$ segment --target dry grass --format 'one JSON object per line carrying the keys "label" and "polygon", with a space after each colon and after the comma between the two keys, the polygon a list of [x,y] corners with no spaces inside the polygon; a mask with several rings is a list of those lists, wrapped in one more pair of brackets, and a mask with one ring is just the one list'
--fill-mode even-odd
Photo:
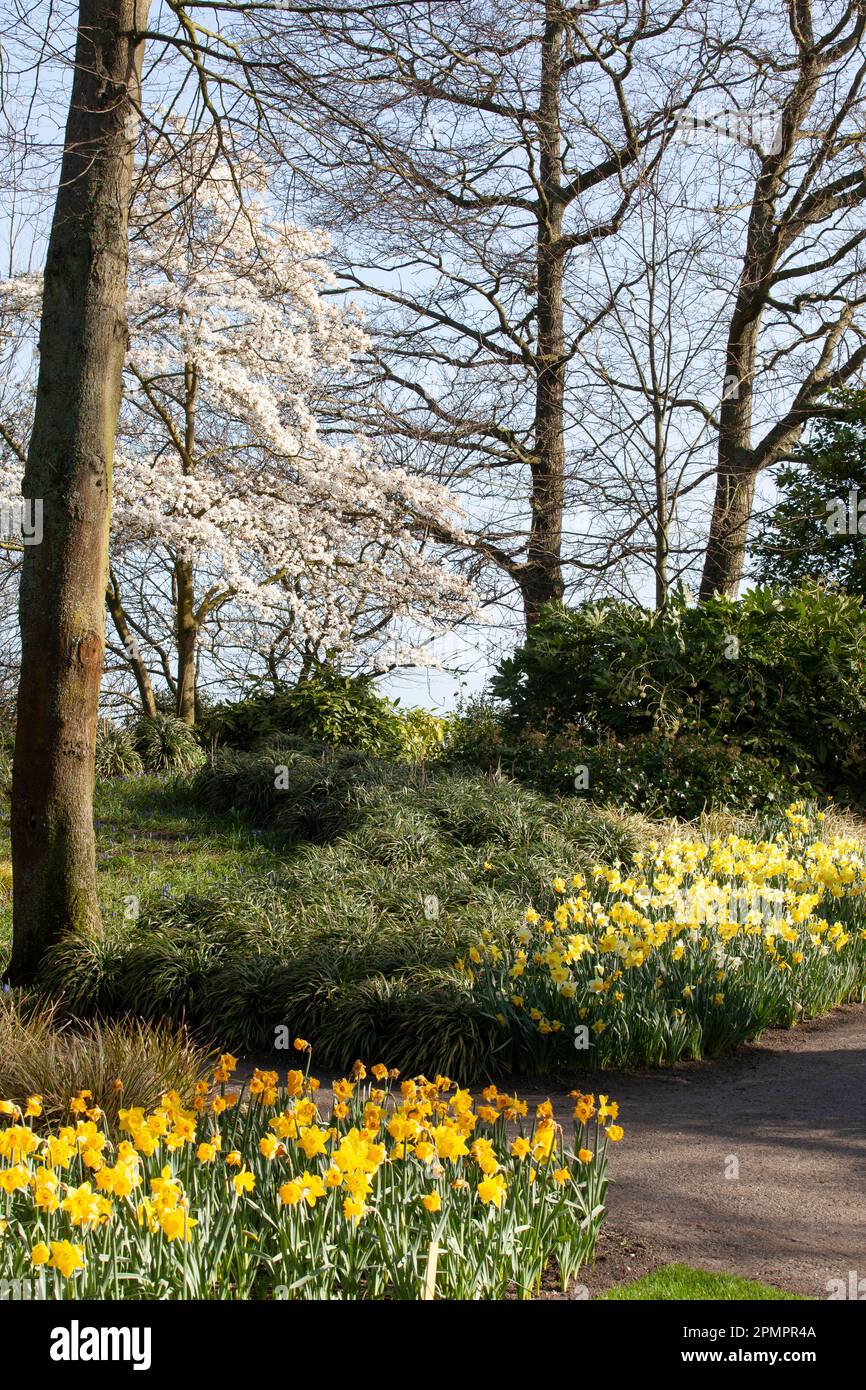
{"label": "dry grass", "polygon": [[69,1118],[69,1101],[81,1088],[91,1090],[94,1105],[98,1105],[114,1123],[120,1106],[154,1106],[165,1089],[174,1089],[188,1098],[196,1081],[207,1072],[210,1059],[206,1051],[192,1041],[184,1030],[166,1025],[147,1024],[134,1019],[76,1024],[60,1019],[56,1006],[12,992],[0,995],[0,1097],[22,1103],[31,1094],[41,1095],[46,1120],[54,1124]]}

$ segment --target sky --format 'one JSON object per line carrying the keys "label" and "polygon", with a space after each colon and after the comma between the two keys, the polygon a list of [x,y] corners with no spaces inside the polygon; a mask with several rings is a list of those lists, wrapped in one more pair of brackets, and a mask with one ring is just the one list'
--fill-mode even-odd
{"label": "sky", "polygon": [[[42,28],[50,8],[44,3],[28,5],[16,0],[0,0],[0,44],[6,57],[3,96],[10,127],[21,128],[21,113],[26,113],[27,143],[23,146],[19,139],[0,141],[7,158],[17,165],[18,178],[7,178],[7,195],[13,183],[17,185],[15,198],[6,195],[0,202],[0,264],[5,272],[27,269],[41,262],[52,201],[52,178],[64,121],[68,70],[62,60],[68,51],[75,6],[67,2],[51,9],[53,28],[47,45],[42,45]],[[459,633],[442,643],[436,654],[443,669],[400,670],[382,676],[379,688],[406,705],[419,705],[440,711],[452,708],[460,700],[482,692],[499,656],[513,639],[505,622],[494,612],[487,631]],[[171,64],[164,61],[147,75],[151,101],[171,90],[173,75]],[[634,578],[634,597],[640,602],[652,602],[652,576],[646,572]],[[575,537],[594,524],[576,509],[567,520]],[[696,166],[707,157],[707,150],[695,149]],[[772,487],[764,486],[765,501],[772,497]],[[736,261],[736,246],[731,247],[732,260]]]}

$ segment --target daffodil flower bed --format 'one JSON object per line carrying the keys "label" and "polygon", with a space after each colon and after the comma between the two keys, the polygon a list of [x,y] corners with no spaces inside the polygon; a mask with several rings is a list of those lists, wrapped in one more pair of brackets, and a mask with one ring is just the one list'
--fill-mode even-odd
{"label": "daffodil flower bed", "polygon": [[486,930],[460,965],[503,1032],[503,1064],[519,1062],[523,1069],[592,1063],[601,1066],[670,1063],[683,1056],[713,1055],[754,1037],[770,1025],[788,1025],[864,995],[866,984],[866,851],[860,841],[844,836],[823,837],[824,812],[808,813],[802,802],[793,804],[763,838],[675,839],[636,857],[632,871],[600,865],[589,875],[554,879],[549,916],[530,907],[523,922],[504,938]]}
{"label": "daffodil flower bed", "polygon": [[32,1281],[32,1296],[46,1298],[497,1298],[510,1288],[530,1297],[550,1260],[555,1258],[563,1285],[592,1254],[604,1211],[606,1145],[623,1137],[615,1102],[574,1091],[573,1142],[568,1145],[547,1101],[529,1118],[526,1103],[489,1086],[479,1102],[447,1078],[404,1080],[381,1064],[334,1082],[330,1112],[323,1118],[317,1098],[320,1083],[303,1070],[291,1070],[282,1085],[276,1072],[256,1072],[246,1092],[228,1086],[236,1059],[224,1054],[211,1083],[202,1081],[188,1107],[176,1093],[167,1093],[152,1114],[137,1108],[120,1110],[120,1133],[111,1134],[87,1090],[72,1099],[70,1123],[52,1132],[40,1129],[41,1098],[0,1103],[0,1280]]}

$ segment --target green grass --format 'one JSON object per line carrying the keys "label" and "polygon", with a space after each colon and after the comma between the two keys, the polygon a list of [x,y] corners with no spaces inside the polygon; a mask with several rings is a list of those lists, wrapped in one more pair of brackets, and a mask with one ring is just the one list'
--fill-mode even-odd
{"label": "green grass", "polygon": [[680,1264],[671,1264],[660,1268],[633,1282],[615,1286],[596,1296],[600,1300],[621,1301],[631,1300],[646,1301],[746,1300],[750,1301],[799,1300],[799,1295],[737,1276],[714,1273]]}
{"label": "green grass", "polygon": [[[101,910],[107,932],[126,930],[129,897],[138,897],[140,901],[174,899],[189,893],[214,892],[222,885],[262,882],[284,868],[284,858],[241,816],[207,814],[196,807],[187,794],[182,781],[147,774],[133,779],[98,780],[94,810]],[[11,900],[0,893],[0,960],[11,941]],[[0,802],[0,862],[11,859],[8,798]]]}
{"label": "green grass", "polygon": [[[71,942],[59,951],[47,980],[77,1013],[109,1016],[133,1011],[145,1018],[190,1022],[222,1046],[249,1051],[270,1050],[278,1025],[316,1040],[318,1059],[343,1070],[357,1057],[383,1057],[403,1071],[439,1071],[473,1078],[508,1069],[499,1023],[473,999],[467,982],[454,965],[479,929],[517,920],[563,867],[630,857],[647,826],[478,774],[439,773],[350,753],[326,759],[287,750],[284,754],[243,755],[197,777],[140,777],[99,781],[95,810],[100,898],[105,932],[102,942]],[[10,941],[9,905],[0,918],[0,964]],[[293,767],[288,789],[274,787],[274,762]]]}

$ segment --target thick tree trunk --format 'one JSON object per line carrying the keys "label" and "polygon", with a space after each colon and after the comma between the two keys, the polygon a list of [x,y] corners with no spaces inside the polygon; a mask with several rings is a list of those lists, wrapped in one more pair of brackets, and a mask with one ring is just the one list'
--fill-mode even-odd
{"label": "thick tree trunk", "polygon": [[18,985],[34,979],[47,949],[67,932],[93,933],[99,929],[92,805],[98,698],[103,658],[112,460],[126,338],[127,227],[143,44],[135,38],[146,22],[148,0],[81,0],[74,72],[59,185],[45,271],[39,370],[34,421],[23,486],[24,495],[43,500],[43,541],[25,549],[20,590],[21,666],[13,779],[12,844],[14,887],[13,945],[9,977]]}
{"label": "thick tree trunk", "polygon": [[746,466],[741,468],[731,467],[720,468],[717,478],[717,487],[700,589],[700,600],[705,600],[717,593],[737,599],[744,568],[749,525],[752,513],[757,477],[755,470]]}
{"label": "thick tree trunk", "polygon": [[726,389],[719,413],[718,466],[714,503],[700,589],[700,599],[707,599],[717,592],[732,598],[737,598],[745,562],[748,534],[758,473],[752,454],[752,423],[753,385],[757,352],[762,298],[755,304],[744,292],[729,331],[726,364]]}
{"label": "thick tree trunk", "polygon": [[177,702],[176,707],[178,717],[190,726],[195,725],[196,717],[197,691],[196,692],[198,626],[195,615],[194,600],[194,568],[191,561],[178,560],[175,565],[177,632]]}
{"label": "thick tree trunk", "polygon": [[563,31],[557,2],[548,0],[548,13],[541,53],[541,80],[538,127],[540,148],[539,161],[540,198],[537,243],[537,371],[531,501],[531,520],[526,562],[520,580],[527,629],[536,623],[544,603],[562,599],[564,590],[561,562],[565,464],[564,413],[566,374],[564,319],[564,256],[561,244],[563,223],[561,123],[560,106]]}

